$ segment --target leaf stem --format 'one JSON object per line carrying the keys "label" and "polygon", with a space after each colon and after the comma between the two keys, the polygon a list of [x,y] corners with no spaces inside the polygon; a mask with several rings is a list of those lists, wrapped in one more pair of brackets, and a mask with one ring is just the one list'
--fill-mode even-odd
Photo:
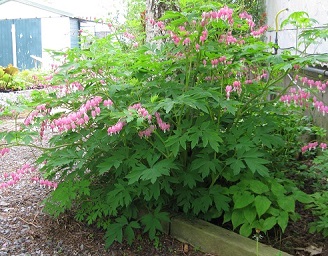
{"label": "leaf stem", "polygon": [[[244,106],[244,107],[239,110],[236,116],[235,123],[234,121],[233,126],[235,126],[243,115],[253,106],[250,106],[253,101],[262,96],[265,91],[271,86],[281,80],[287,75],[288,71],[285,71],[283,74],[273,81],[271,83],[267,83],[267,84],[261,91],[261,92],[253,96]],[[263,104],[263,102],[259,102],[258,104],[255,105]],[[285,91],[289,88],[287,87],[286,87]]]}

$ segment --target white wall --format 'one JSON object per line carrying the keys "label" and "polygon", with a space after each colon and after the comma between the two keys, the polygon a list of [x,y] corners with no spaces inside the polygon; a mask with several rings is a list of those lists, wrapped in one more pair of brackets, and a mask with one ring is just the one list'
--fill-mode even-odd
{"label": "white wall", "polygon": [[49,54],[44,49],[57,50],[64,50],[70,47],[70,21],[68,17],[58,17],[56,18],[45,18],[41,19],[42,46],[42,54],[43,68],[47,69],[53,62],[53,61]]}
{"label": "white wall", "polygon": [[124,20],[123,16],[126,14],[127,4],[127,0],[88,0],[90,1],[84,0],[33,0],[33,1],[55,8],[73,13],[76,17],[87,18],[93,20],[94,17],[99,18],[106,18],[110,17],[112,18],[118,16],[119,20]]}
{"label": "white wall", "polygon": [[[298,11],[304,11],[308,13],[310,17],[316,19],[319,23],[314,26],[318,27],[322,26],[328,23],[328,0],[266,0],[267,12],[267,23],[270,28],[270,30],[274,30],[274,31],[267,33],[267,37],[268,41],[274,42],[275,38],[275,21],[275,17],[278,12],[283,9],[288,8],[288,11],[283,11],[278,17],[279,30],[282,21],[286,19],[291,13]],[[283,28],[283,30],[278,32],[278,42],[280,47],[283,48],[295,47],[297,41],[296,30],[291,26],[287,26]],[[317,42],[317,45],[308,48],[307,53],[311,54],[316,53],[328,53],[328,42],[323,40]]]}
{"label": "white wall", "polygon": [[22,4],[18,2],[13,1],[9,1],[4,3],[0,5],[0,19],[8,19],[29,18],[36,18],[49,17],[53,17],[60,16],[57,14],[33,7],[28,5]]}
{"label": "white wall", "polygon": [[70,22],[68,17],[62,17],[58,14],[44,10],[28,5],[23,4],[15,1],[9,1],[0,5],[0,19],[18,19],[37,18],[41,18],[41,26],[42,48],[42,56],[36,56],[38,62],[42,61],[42,64],[38,63],[38,66],[42,66],[43,68],[48,69],[53,62],[53,61],[49,54],[44,49],[61,50],[66,49],[70,47]]}

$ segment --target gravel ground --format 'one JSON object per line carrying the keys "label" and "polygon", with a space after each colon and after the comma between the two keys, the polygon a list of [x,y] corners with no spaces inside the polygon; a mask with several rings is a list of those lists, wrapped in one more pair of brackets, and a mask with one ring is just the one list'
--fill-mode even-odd
{"label": "gravel ground", "polygon": [[[11,148],[10,153],[0,156],[0,185],[5,182],[12,180],[12,175],[19,177],[19,181],[15,185],[4,188],[0,188],[0,256],[5,255],[79,255],[86,255],[90,256],[103,255],[108,255],[112,256],[121,255],[191,255],[197,256],[207,255],[196,250],[187,244],[183,244],[168,236],[164,236],[160,237],[159,243],[155,243],[142,234],[137,234],[137,241],[131,246],[116,243],[111,246],[109,250],[104,250],[103,231],[97,229],[75,221],[71,213],[67,213],[58,219],[54,219],[43,212],[42,200],[52,191],[50,189],[41,187],[31,181],[33,177],[37,177],[37,172],[32,171],[28,168],[22,171],[22,165],[31,164],[39,153],[39,151],[24,147]],[[13,120],[6,120],[0,120],[0,131],[8,131],[14,128]]]}
{"label": "gravel ground", "polygon": [[4,93],[0,93],[0,106],[4,106],[8,105],[8,103],[7,101],[15,102],[17,99],[17,98],[21,96],[26,98],[30,96],[31,90],[27,90],[23,91],[12,92]]}

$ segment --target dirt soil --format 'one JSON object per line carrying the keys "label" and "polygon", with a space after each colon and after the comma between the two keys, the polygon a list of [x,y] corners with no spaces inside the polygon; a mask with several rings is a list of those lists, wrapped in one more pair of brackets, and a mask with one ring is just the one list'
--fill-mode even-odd
{"label": "dirt soil", "polygon": [[323,237],[323,235],[317,233],[315,234],[311,234],[308,232],[309,224],[314,221],[314,217],[310,210],[306,210],[298,204],[296,210],[301,216],[300,220],[294,222],[290,222],[284,233],[281,238],[272,232],[270,234],[271,238],[266,238],[264,242],[271,245],[276,248],[280,249],[293,255],[309,256],[316,255],[324,256],[328,256],[328,238]]}
{"label": "dirt soil", "polygon": [[321,256],[328,256],[328,238],[324,238],[321,234],[310,234],[308,231],[308,224],[314,220],[314,218],[310,210],[305,210],[298,206],[296,211],[301,215],[301,219],[295,222],[291,221],[286,229],[285,233],[280,237],[280,233],[277,231],[273,231],[263,238],[263,243],[269,244],[274,247],[278,249],[291,254],[291,255],[308,256],[320,255]]}

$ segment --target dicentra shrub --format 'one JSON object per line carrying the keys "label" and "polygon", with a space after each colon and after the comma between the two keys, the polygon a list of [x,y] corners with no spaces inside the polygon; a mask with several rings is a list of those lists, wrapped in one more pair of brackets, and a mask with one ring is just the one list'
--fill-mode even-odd
{"label": "dicentra shrub", "polygon": [[[55,73],[50,88],[33,94],[35,109],[29,114],[20,130],[1,135],[6,141],[6,147],[24,142],[32,147],[34,138],[49,139],[49,146],[44,146],[42,156],[37,159],[36,164],[44,178],[58,180],[58,187],[46,201],[46,210],[56,216],[72,208],[76,211],[76,219],[106,229],[106,246],[110,245],[114,240],[133,242],[135,229],[141,229],[153,239],[162,228],[161,223],[169,220],[170,213],[177,212],[209,220],[222,217],[243,235],[248,236],[256,229],[265,232],[278,225],[284,231],[290,219],[296,219],[295,202],[309,203],[311,198],[299,190],[295,184],[284,175],[287,171],[285,163],[291,159],[298,144],[295,132],[290,126],[304,113],[293,112],[290,106],[280,102],[280,97],[286,95],[293,82],[285,87],[283,80],[289,72],[294,75],[301,71],[300,67],[320,60],[321,56],[298,57],[286,52],[279,55],[272,55],[273,45],[263,42],[260,38],[268,27],[256,27],[251,16],[245,12],[238,14],[228,7],[213,4],[209,7],[166,13],[160,21],[147,21],[163,30],[162,44],[137,45],[132,35],[121,30],[101,39],[95,39],[88,50],[72,49],[62,54],[67,60]],[[296,102],[305,108],[309,104],[301,93]]]}

